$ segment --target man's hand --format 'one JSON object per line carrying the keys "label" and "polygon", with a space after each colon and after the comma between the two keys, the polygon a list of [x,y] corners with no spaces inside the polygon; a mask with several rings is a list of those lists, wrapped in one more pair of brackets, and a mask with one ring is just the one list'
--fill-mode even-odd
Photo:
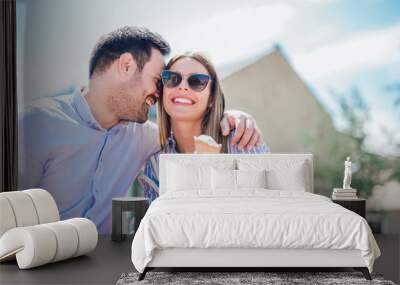
{"label": "man's hand", "polygon": [[239,149],[243,149],[245,148],[250,149],[256,145],[260,145],[262,141],[261,137],[261,133],[253,117],[246,113],[241,111],[233,110],[229,110],[224,113],[224,116],[220,124],[221,126],[222,134],[225,136],[229,135],[230,131],[236,129],[235,134],[231,142],[233,144],[238,144]]}

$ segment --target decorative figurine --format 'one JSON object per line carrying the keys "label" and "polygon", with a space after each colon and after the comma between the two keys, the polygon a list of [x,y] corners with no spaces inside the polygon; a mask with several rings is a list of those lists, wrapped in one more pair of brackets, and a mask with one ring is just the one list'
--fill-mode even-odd
{"label": "decorative figurine", "polygon": [[350,157],[347,157],[346,161],[344,163],[345,167],[344,174],[343,185],[343,189],[352,189],[351,186],[351,180],[352,176],[351,167],[352,164],[350,160]]}

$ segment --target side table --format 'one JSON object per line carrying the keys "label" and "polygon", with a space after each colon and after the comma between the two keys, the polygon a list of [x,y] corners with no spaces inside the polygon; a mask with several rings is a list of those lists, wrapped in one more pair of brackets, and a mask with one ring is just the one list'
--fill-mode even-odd
{"label": "side table", "polygon": [[144,216],[148,208],[149,204],[149,199],[142,197],[121,197],[117,198],[112,198],[112,241],[124,241],[127,235],[124,232],[123,225],[127,225],[125,212],[133,212],[135,221],[134,228],[135,233],[138,228],[141,220]]}
{"label": "side table", "polygon": [[338,204],[345,208],[354,212],[364,218],[366,217],[366,201],[365,199],[357,198],[359,199],[345,200],[340,200],[332,199],[333,202]]}

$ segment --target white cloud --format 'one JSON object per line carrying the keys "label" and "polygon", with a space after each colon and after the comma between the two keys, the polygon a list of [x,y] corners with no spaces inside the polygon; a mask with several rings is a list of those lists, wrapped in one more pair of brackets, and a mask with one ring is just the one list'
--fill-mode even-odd
{"label": "white cloud", "polygon": [[365,146],[370,150],[376,153],[387,155],[393,154],[396,155],[400,155],[399,150],[396,146],[396,143],[400,143],[400,126],[397,121],[398,116],[392,112],[388,110],[378,110],[373,108],[371,111],[371,120],[366,123],[366,132],[369,134],[365,142]]}
{"label": "white cloud", "polygon": [[179,47],[172,52],[174,53],[190,50],[195,50],[206,51],[211,57],[216,65],[228,63],[242,57],[247,57],[251,54],[271,46],[273,41],[285,32],[288,20],[295,11],[289,4],[270,4],[259,7],[252,7],[229,9],[215,15],[208,19],[204,18],[186,23],[182,26],[166,32],[166,36],[174,47]]}
{"label": "white cloud", "polygon": [[385,64],[389,62],[400,60],[400,24],[386,29],[378,31],[368,32],[354,37],[346,41],[326,45],[306,53],[294,55],[292,57],[292,61],[296,69],[307,79],[314,82],[323,78],[339,72],[362,68],[368,68]]}

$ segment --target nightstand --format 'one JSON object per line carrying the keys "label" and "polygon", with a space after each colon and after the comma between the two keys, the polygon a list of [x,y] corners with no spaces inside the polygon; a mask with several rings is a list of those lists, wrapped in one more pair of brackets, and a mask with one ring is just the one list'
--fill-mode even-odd
{"label": "nightstand", "polygon": [[134,229],[135,233],[139,226],[141,220],[144,216],[148,208],[149,204],[149,199],[142,197],[122,197],[118,198],[112,198],[112,241],[122,241],[126,239],[127,233],[127,217],[126,212],[132,212],[134,216],[135,221]]}
{"label": "nightstand", "polygon": [[364,218],[366,217],[366,201],[365,199],[357,198],[359,199],[347,200],[338,200],[332,199],[333,202],[338,204],[345,208],[354,212]]}

